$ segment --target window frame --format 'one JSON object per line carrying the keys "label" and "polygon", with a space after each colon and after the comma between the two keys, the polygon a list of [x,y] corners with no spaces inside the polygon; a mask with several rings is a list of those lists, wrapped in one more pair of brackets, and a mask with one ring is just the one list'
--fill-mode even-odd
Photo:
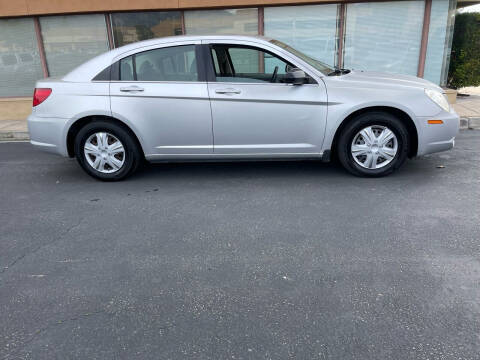
{"label": "window frame", "polygon": [[[270,54],[284,62],[302,70],[311,81],[302,85],[311,85],[318,86],[318,80],[302,67],[299,66],[290,60],[288,60],[283,56],[261,46],[261,44],[244,43],[238,42],[214,41],[210,41],[202,44],[203,50],[204,48],[203,54],[205,58],[205,62],[207,78],[207,82],[212,82],[237,85],[241,84],[254,85],[263,85],[286,86],[292,86],[288,83],[256,82],[231,82],[217,81],[215,67],[212,52],[214,46],[224,46],[228,48],[234,47],[241,48],[250,48],[257,51]],[[230,65],[234,69],[230,55],[228,51],[226,51]]]}

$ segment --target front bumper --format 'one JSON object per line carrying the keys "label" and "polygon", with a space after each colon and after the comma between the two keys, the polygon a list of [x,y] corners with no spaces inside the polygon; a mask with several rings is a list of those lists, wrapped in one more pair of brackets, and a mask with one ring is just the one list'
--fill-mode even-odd
{"label": "front bumper", "polygon": [[[460,125],[460,119],[453,109],[451,112],[443,112],[433,117],[417,117],[418,131],[418,150],[417,154],[418,156],[449,150],[453,148],[455,140],[455,137],[458,133]],[[429,124],[427,120],[442,120],[443,124]]]}
{"label": "front bumper", "polygon": [[40,117],[36,116],[32,113],[27,120],[29,132],[30,134],[31,144],[44,151],[61,155],[67,157],[68,155],[66,144],[65,129],[68,119]]}

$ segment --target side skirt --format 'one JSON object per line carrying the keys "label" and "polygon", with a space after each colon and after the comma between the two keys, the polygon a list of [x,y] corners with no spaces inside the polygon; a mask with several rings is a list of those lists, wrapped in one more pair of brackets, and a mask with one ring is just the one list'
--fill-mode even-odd
{"label": "side skirt", "polygon": [[145,157],[148,162],[156,163],[167,162],[224,162],[247,161],[286,161],[284,160],[292,161],[296,160],[303,161],[303,160],[324,161],[323,153],[273,153],[271,154],[154,154],[146,155]]}

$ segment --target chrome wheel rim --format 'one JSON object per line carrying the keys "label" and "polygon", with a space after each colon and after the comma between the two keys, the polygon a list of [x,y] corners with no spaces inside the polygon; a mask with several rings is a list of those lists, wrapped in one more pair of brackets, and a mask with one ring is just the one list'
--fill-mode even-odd
{"label": "chrome wheel rim", "polygon": [[358,132],[354,137],[351,146],[351,153],[355,162],[363,168],[372,170],[381,168],[392,162],[396,155],[398,150],[398,141],[396,135],[387,127],[379,125],[373,125],[365,128]]}
{"label": "chrome wheel rim", "polygon": [[90,166],[97,171],[108,174],[109,173],[113,173],[121,169],[125,161],[125,150],[123,145],[117,137],[107,132],[98,132],[91,135],[84,144],[84,154],[87,161]]}

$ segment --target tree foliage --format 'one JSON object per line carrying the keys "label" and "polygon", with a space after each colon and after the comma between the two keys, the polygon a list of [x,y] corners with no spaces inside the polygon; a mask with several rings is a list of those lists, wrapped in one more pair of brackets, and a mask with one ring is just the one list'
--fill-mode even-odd
{"label": "tree foliage", "polygon": [[454,88],[458,88],[468,86],[480,86],[480,13],[464,13],[456,15],[452,46],[452,50],[448,78],[448,86]]}

